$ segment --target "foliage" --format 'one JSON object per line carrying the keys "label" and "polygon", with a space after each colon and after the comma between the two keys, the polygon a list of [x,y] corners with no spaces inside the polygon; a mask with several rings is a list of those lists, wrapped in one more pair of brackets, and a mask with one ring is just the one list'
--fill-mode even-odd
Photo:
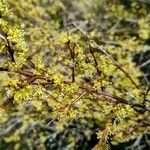
{"label": "foliage", "polygon": [[[53,139],[50,134],[65,131],[66,126],[76,120],[79,124],[83,124],[88,121],[85,132],[96,124],[100,130],[96,132],[99,142],[94,149],[108,149],[113,145],[139,138],[150,133],[150,88],[149,80],[142,71],[140,64],[133,62],[134,56],[140,53],[145,53],[149,50],[150,32],[150,26],[149,3],[146,1],[124,0],[125,1],[107,0],[76,0],[72,1],[66,0],[20,0],[16,1],[10,0],[0,0],[0,50],[2,58],[0,65],[0,81],[1,85],[0,90],[0,118],[1,130],[0,134],[1,138],[0,143],[8,146],[7,149],[46,149],[48,138]],[[77,149],[74,135],[70,134],[67,139],[71,144],[67,149]],[[89,138],[92,137],[89,130],[87,134]],[[51,132],[51,126],[56,128]],[[143,78],[144,82],[140,79]],[[47,148],[52,149],[52,147]]]}

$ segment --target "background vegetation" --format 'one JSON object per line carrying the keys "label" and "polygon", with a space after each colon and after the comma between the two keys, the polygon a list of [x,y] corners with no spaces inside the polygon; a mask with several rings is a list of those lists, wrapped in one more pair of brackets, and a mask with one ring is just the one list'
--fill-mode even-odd
{"label": "background vegetation", "polygon": [[51,0],[0,0],[0,149],[4,150],[17,149],[24,150],[28,149],[73,150],[86,150],[90,149],[105,150],[109,149],[144,150],[150,148],[150,53],[150,0]]}

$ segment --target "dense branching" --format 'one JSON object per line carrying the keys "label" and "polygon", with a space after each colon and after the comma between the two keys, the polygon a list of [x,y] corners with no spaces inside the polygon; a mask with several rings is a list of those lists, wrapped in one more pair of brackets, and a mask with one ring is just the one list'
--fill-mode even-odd
{"label": "dense branching", "polygon": [[[133,147],[139,145],[143,136],[147,136],[150,132],[150,80],[141,68],[150,64],[149,59],[140,63],[136,63],[135,56],[149,51],[150,47],[150,7],[148,1],[124,0],[125,1],[117,0],[87,0],[75,1],[63,0],[17,0],[0,0],[0,51],[2,59],[0,61],[0,123],[1,127],[0,134],[0,144],[5,144],[13,149],[20,149],[24,147],[27,149],[46,149],[47,144],[50,149],[52,149],[48,143],[52,137],[48,134],[53,133],[62,132],[66,127],[68,123],[78,122],[83,125],[88,119],[86,136],[92,138],[93,133],[90,132],[93,126],[97,126],[95,131],[100,142],[95,146],[95,149],[109,149],[110,145],[114,145],[136,139]],[[71,144],[65,149],[77,149],[76,141],[80,141],[71,134],[64,140]],[[147,145],[143,144],[145,149]]]}

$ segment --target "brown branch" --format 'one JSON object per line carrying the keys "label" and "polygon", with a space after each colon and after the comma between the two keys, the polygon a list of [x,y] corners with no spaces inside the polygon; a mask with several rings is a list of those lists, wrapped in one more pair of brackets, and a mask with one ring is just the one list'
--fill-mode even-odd
{"label": "brown branch", "polygon": [[75,43],[73,43],[73,47],[71,46],[71,42],[69,39],[67,43],[70,53],[70,56],[72,60],[72,66],[71,64],[72,74],[72,82],[75,82]]}
{"label": "brown branch", "polygon": [[1,34],[0,34],[3,40],[5,40],[7,44],[4,46],[7,48],[7,52],[13,63],[14,61],[15,63],[14,55],[13,57],[14,53],[14,50],[13,52],[12,45],[15,43],[11,43],[8,38],[8,34],[6,33],[0,28],[0,30]]}
{"label": "brown branch", "polygon": [[94,60],[95,66],[96,69],[99,76],[101,75],[101,72],[98,66],[98,62],[96,58],[92,49],[92,47],[90,43],[89,44],[89,50]]}
{"label": "brown branch", "polygon": [[28,71],[25,71],[19,70],[15,72],[26,77],[34,77],[35,76],[32,72]]}
{"label": "brown branch", "polygon": [[76,103],[88,92],[86,91],[85,91],[75,99],[68,107],[69,108],[70,108],[74,107],[75,103]]}
{"label": "brown branch", "polygon": [[143,105],[145,106],[147,99],[148,93],[150,92],[150,88],[149,86],[143,95]]}
{"label": "brown branch", "polygon": [[88,91],[84,91],[83,93],[76,98],[74,100],[72,103],[62,108],[60,108],[54,118],[48,123],[47,122],[46,126],[52,125],[50,124],[52,123],[59,117],[59,113],[64,111],[66,108],[70,109],[74,107],[75,103],[77,103],[87,92]]}
{"label": "brown branch", "polygon": [[[101,75],[101,72],[98,67],[98,62],[96,58],[92,49],[92,47],[90,43],[89,44],[89,50],[94,60],[95,66],[96,69],[99,76]],[[87,40],[90,41],[90,37],[87,33],[87,32],[84,31],[80,28],[73,22],[73,25],[80,31],[85,35],[86,35]]]}
{"label": "brown branch", "polygon": [[6,36],[7,46],[6,44],[7,50],[7,51],[13,63],[14,62],[15,62],[14,56],[14,52],[11,46],[11,44]]}
{"label": "brown branch", "polygon": [[32,68],[35,68],[35,64],[32,60],[32,57],[34,56],[29,56],[25,59],[28,60],[30,63]]}
{"label": "brown branch", "polygon": [[[79,87],[88,91],[88,92],[97,94],[98,96],[101,95],[105,96],[113,100],[115,100],[115,103],[125,104],[130,105],[130,106],[136,108],[134,107],[139,108],[146,111],[150,112],[150,108],[143,105],[144,104],[132,103],[129,101],[117,96],[104,92],[99,92],[95,90],[88,87],[81,86]],[[112,102],[114,103],[114,101],[109,101]]]}
{"label": "brown branch", "polygon": [[9,71],[9,69],[5,67],[0,67],[0,71]]}
{"label": "brown branch", "polygon": [[4,102],[0,104],[0,109],[2,109],[10,104],[12,104],[14,99],[14,97],[11,97],[9,98]]}
{"label": "brown branch", "polygon": [[112,60],[116,66],[116,68],[117,66],[119,70],[120,69],[132,83],[138,90],[139,88],[139,87],[132,78],[129,74],[129,73],[124,70],[113,57],[104,50],[98,45],[96,44],[98,43],[94,42],[95,48],[99,49],[101,52],[102,52]]}
{"label": "brown branch", "polygon": [[31,83],[31,85],[37,85],[46,86],[52,84],[54,82],[45,82],[39,83],[35,82],[37,83]]}
{"label": "brown branch", "polygon": [[20,70],[14,71],[14,72],[9,70],[9,68],[5,67],[0,67],[0,71],[3,71],[11,73],[17,73],[26,77],[31,77],[35,76],[32,72],[28,71],[24,71]]}
{"label": "brown branch", "polygon": [[[122,68],[114,58],[103,49],[94,41],[93,40],[93,44],[92,47],[98,49],[99,50],[113,61],[116,66],[116,68],[117,66],[119,70],[120,69],[132,83],[138,90],[139,88],[139,87],[129,74],[129,73]],[[89,34],[81,29],[78,25],[73,22],[72,24],[81,32],[86,36],[87,40],[91,39],[90,38]]]}

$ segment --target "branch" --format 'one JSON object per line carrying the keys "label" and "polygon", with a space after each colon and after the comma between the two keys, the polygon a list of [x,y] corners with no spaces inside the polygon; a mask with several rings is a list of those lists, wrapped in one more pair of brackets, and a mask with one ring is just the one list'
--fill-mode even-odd
{"label": "branch", "polygon": [[13,63],[14,61],[15,63],[14,55],[13,57],[14,53],[14,52],[11,46],[13,44],[8,40],[7,36],[8,37],[7,33],[5,33],[0,27],[0,33],[1,31],[0,35],[0,39],[1,38],[7,42],[6,46],[8,55],[9,55]]}
{"label": "branch", "polygon": [[69,39],[67,43],[70,53],[70,54],[72,61],[72,66],[71,64],[72,72],[72,82],[75,82],[75,43],[73,43],[73,47],[71,46],[71,42]]}
{"label": "branch", "polygon": [[85,91],[75,99],[73,101],[71,104],[67,105],[67,107],[66,106],[62,108],[59,109],[59,110],[53,119],[48,123],[45,125],[47,126],[51,125],[59,116],[59,113],[63,111],[67,108],[68,108],[68,109],[72,108],[75,104],[76,103],[88,92],[86,91]]}
{"label": "branch", "polygon": [[15,73],[17,73],[26,77],[31,77],[35,76],[32,72],[28,71],[24,71],[20,70],[14,71],[14,72],[9,70],[9,68],[4,67],[0,67],[0,71],[4,71],[12,73],[10,72]]}
{"label": "branch", "polygon": [[90,43],[89,44],[89,48],[90,46],[89,50],[93,58],[95,63],[95,67],[99,76],[101,75],[101,72],[98,67],[98,62],[96,58],[92,49],[92,47]]}
{"label": "branch", "polygon": [[0,105],[0,109],[2,109],[11,103],[13,103],[14,97],[11,97],[9,98],[4,102],[1,104]]}
{"label": "branch", "polygon": [[[114,58],[103,49],[94,41],[93,42],[94,45],[91,47],[96,48],[99,50],[113,61],[117,68],[121,70],[132,83],[138,90],[139,88],[139,87],[131,77],[128,72],[125,71],[118,63]],[[77,29],[85,35],[88,40],[90,37],[88,33],[84,31],[77,25],[73,22],[73,24],[76,28],[77,26]]]}
{"label": "branch", "polygon": [[150,64],[150,59],[146,61],[139,66],[140,68],[144,67],[149,64]]}
{"label": "branch", "polygon": [[9,69],[5,67],[0,67],[0,71],[9,71]]}
{"label": "branch", "polygon": [[[81,86],[80,87],[80,88],[84,89],[91,93],[95,93],[99,98],[99,95],[102,95],[116,101],[116,103],[125,104],[132,106],[131,107],[143,109],[145,111],[146,111],[150,112],[150,108],[145,106],[142,104],[135,103],[131,103],[131,102],[120,97],[113,95],[109,93],[103,92],[99,92],[93,89],[87,87]],[[114,101],[109,100],[109,102],[115,103],[114,102]]]}
{"label": "branch", "polygon": [[150,5],[150,0],[137,0],[137,2],[142,3],[148,5]]}
{"label": "branch", "polygon": [[114,58],[103,49],[94,41],[94,44],[95,48],[99,49],[101,52],[102,52],[112,60],[116,66],[116,68],[117,66],[119,70],[120,69],[132,83],[138,90],[139,88],[139,87],[132,78],[129,74],[130,73],[126,72],[127,71],[123,69]]}
{"label": "branch", "polygon": [[75,99],[68,107],[68,108],[72,108],[76,102],[77,103],[87,92],[88,91],[85,91]]}
{"label": "branch", "polygon": [[5,136],[9,134],[15,130],[16,128],[17,130],[17,128],[21,123],[21,119],[19,118],[15,118],[13,119],[9,122],[7,123],[9,123],[8,127],[4,127],[6,128],[0,132],[0,136]]}
{"label": "branch", "polygon": [[7,46],[6,44],[7,50],[7,51],[13,63],[14,62],[15,62],[14,56],[14,52],[11,46],[11,44],[7,38],[6,36]]}

